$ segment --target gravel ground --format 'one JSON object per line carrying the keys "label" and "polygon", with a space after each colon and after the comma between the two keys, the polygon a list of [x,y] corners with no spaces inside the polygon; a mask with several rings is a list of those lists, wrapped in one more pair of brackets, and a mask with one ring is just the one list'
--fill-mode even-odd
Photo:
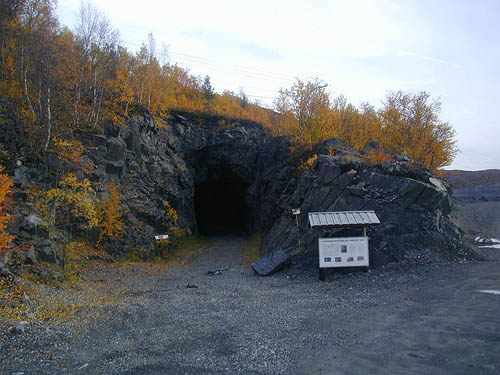
{"label": "gravel ground", "polygon": [[316,272],[290,271],[263,278],[254,275],[241,256],[242,239],[216,238],[184,266],[168,267],[160,265],[136,264],[125,267],[102,266],[85,276],[87,282],[100,282],[114,294],[116,302],[100,308],[99,314],[90,314],[84,308],[67,322],[50,325],[34,322],[27,325],[24,333],[8,334],[5,326],[0,325],[0,373],[7,374],[246,374],[451,373],[499,374],[500,367],[500,295],[477,293],[479,289],[500,289],[500,263],[497,255],[487,261],[473,264],[426,265],[411,268],[389,267],[372,271],[330,272],[328,282],[318,282]]}

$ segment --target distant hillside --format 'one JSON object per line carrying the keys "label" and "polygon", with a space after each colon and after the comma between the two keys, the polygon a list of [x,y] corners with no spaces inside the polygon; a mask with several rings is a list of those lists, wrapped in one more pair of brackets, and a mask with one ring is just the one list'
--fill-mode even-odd
{"label": "distant hillside", "polygon": [[453,170],[445,171],[444,177],[454,188],[453,197],[455,202],[453,214],[455,223],[463,229],[467,238],[471,240],[478,235],[494,237],[500,236],[500,169],[487,169],[489,170],[473,171]]}
{"label": "distant hillside", "polygon": [[444,175],[444,179],[448,181],[455,189],[470,188],[475,187],[495,185],[500,185],[500,169],[486,169],[488,170],[473,171],[453,170],[449,170],[445,171]]}

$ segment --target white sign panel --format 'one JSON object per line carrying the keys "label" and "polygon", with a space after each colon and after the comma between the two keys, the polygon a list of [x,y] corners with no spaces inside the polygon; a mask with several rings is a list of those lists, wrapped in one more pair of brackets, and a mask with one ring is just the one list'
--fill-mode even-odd
{"label": "white sign panel", "polygon": [[155,240],[161,240],[168,239],[169,236],[167,235],[155,235]]}
{"label": "white sign panel", "polygon": [[318,240],[319,250],[319,268],[344,267],[369,266],[368,237],[344,237],[342,238],[321,238]]}

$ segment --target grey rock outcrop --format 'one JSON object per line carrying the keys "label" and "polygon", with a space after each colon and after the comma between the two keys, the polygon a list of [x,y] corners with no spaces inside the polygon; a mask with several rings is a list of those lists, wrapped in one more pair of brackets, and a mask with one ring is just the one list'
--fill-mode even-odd
{"label": "grey rock outcrop", "polygon": [[[218,218],[225,221],[223,225],[237,221],[238,234],[260,232],[264,234],[262,253],[266,254],[281,249],[301,265],[317,265],[316,243],[318,236],[338,236],[346,233],[336,230],[316,232],[308,228],[307,215],[311,211],[375,210],[383,224],[370,230],[372,262],[378,265],[399,261],[429,261],[440,258],[459,259],[472,256],[460,241],[461,232],[449,219],[451,204],[451,189],[426,169],[397,156],[385,164],[371,166],[362,163],[358,153],[337,138],[324,141],[314,151],[320,155],[310,170],[300,175],[290,153],[290,143],[286,138],[272,137],[259,124],[248,121],[173,111],[169,116],[155,120],[147,113],[129,118],[123,125],[106,128],[103,135],[79,134],[79,138],[89,151],[84,157],[89,165],[87,176],[99,187],[112,180],[121,185],[121,203],[124,209],[125,229],[121,240],[114,241],[108,249],[115,257],[139,248],[145,257],[155,254],[154,234],[164,233],[168,220],[164,205],[165,200],[179,213],[178,225],[198,234],[204,225]],[[40,219],[25,212],[19,234],[35,241],[35,251],[37,259],[60,263],[63,255],[53,241],[43,240],[37,232]],[[35,166],[19,169],[16,176],[19,187],[29,185],[29,179],[41,181],[45,178]],[[298,227],[291,212],[291,208],[301,208]],[[200,204],[209,205],[205,213],[200,214]],[[199,192],[208,186],[205,195]],[[55,181],[46,181],[48,187]],[[298,238],[303,246],[298,247]],[[373,143],[370,148],[379,147]]]}
{"label": "grey rock outcrop", "polygon": [[[424,262],[470,258],[475,256],[460,240],[461,234],[459,230],[452,222],[449,215],[451,210],[451,188],[443,182],[435,178],[423,167],[415,166],[397,158],[382,165],[372,166],[347,160],[341,157],[321,155],[310,170],[302,176],[295,191],[280,199],[281,218],[272,226],[262,246],[270,251],[280,248],[297,255],[299,263],[312,265],[317,264],[317,237],[326,237],[360,235],[359,229],[328,229],[320,231],[311,229],[308,225],[308,212],[324,211],[374,210],[381,220],[381,225],[370,228],[368,234],[371,240],[371,261],[375,266],[393,262]],[[300,208],[299,227],[294,226],[295,220],[290,211],[293,208]],[[301,241],[304,251],[298,249],[298,238]]]}
{"label": "grey rock outcrop", "polygon": [[213,116],[201,117],[187,113],[177,112],[156,122],[148,114],[132,117],[122,126],[106,128],[105,137],[81,135],[80,141],[94,150],[86,154],[92,166],[90,178],[95,182],[104,183],[114,180],[122,186],[121,202],[124,207],[126,226],[123,240],[111,250],[116,256],[135,248],[146,249],[145,254],[154,248],[154,235],[165,231],[165,224],[168,220],[163,202],[167,200],[179,215],[179,225],[190,229],[193,234],[199,232],[199,224],[195,209],[195,196],[197,187],[215,180],[241,185],[246,218],[242,224],[242,232],[265,231],[279,215],[276,206],[282,193],[290,183],[294,169],[287,166],[289,155],[289,143],[286,139],[270,137],[260,124],[242,120],[231,120]]}

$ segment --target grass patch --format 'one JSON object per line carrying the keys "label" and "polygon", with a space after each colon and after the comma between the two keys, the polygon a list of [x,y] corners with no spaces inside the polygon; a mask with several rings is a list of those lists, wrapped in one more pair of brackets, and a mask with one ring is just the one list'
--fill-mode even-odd
{"label": "grass patch", "polygon": [[242,254],[245,260],[245,263],[249,266],[261,257],[260,249],[262,244],[262,235],[258,234],[253,234],[247,239],[242,248]]}
{"label": "grass patch", "polygon": [[210,242],[208,238],[201,236],[191,236],[183,239],[179,245],[173,249],[169,249],[166,253],[162,254],[162,260],[170,264],[184,265],[197,253],[201,250],[208,247]]}
{"label": "grass patch", "polygon": [[116,299],[108,294],[96,289],[94,284],[82,280],[81,273],[110,258],[108,254],[84,240],[71,241],[65,248],[65,263],[64,267],[45,262],[39,262],[33,265],[24,265],[20,278],[15,281],[7,278],[0,278],[0,318],[9,321],[37,321],[56,322],[70,318],[81,309],[95,308],[112,303]]}
{"label": "grass patch", "polygon": [[0,317],[12,321],[17,321],[24,320],[29,307],[27,303],[33,294],[33,289],[27,286],[15,282],[9,277],[5,278],[0,278]]}
{"label": "grass patch", "polygon": [[78,299],[78,301],[67,301],[63,296],[54,296],[50,297],[49,301],[45,301],[39,304],[33,309],[37,320],[56,322],[67,320],[73,316],[82,309],[96,308],[116,302],[116,299],[109,296],[100,296],[91,294]]}
{"label": "grass patch", "polygon": [[79,287],[80,279],[80,274],[83,270],[103,261],[108,261],[112,258],[104,251],[83,240],[73,240],[65,246],[65,258],[64,267],[59,266],[48,262],[39,262],[34,265],[27,265],[23,267],[22,277],[27,280],[35,284],[44,284],[49,286],[58,287],[68,286],[75,288]]}
{"label": "grass patch", "polygon": [[62,285],[64,278],[64,269],[61,267],[52,263],[44,262],[39,262],[34,265],[27,265],[23,266],[23,270],[21,276],[24,279],[34,284],[43,284],[49,286],[55,287],[59,287]]}
{"label": "grass patch", "polygon": [[84,304],[77,305],[72,303],[65,302],[54,293],[42,299],[37,295],[36,290],[22,283],[1,279],[0,282],[1,301],[0,306],[0,317],[9,321],[24,321],[59,320],[68,318],[74,315]]}
{"label": "grass patch", "polygon": [[168,240],[157,242],[157,248],[155,253],[160,254],[153,259],[147,260],[141,258],[140,249],[134,250],[119,258],[116,263],[119,265],[126,265],[132,263],[148,263],[174,265],[184,265],[199,251],[209,246],[210,241],[208,238],[200,236],[190,236],[182,239],[178,245],[174,247],[169,246]]}
{"label": "grass patch", "polygon": [[[116,298],[106,293],[99,292],[86,283],[79,291],[65,286],[61,282],[56,285],[43,283],[38,279],[33,282],[24,277],[14,282],[12,279],[4,278],[0,279],[0,319],[13,322],[18,321],[58,322],[69,319],[82,309],[93,309],[98,312],[98,308],[116,302]],[[77,283],[81,284],[80,279]]]}
{"label": "grass patch", "polygon": [[125,265],[130,263],[145,262],[144,259],[141,258],[140,253],[140,249],[133,249],[133,250],[121,256],[116,260],[116,264],[121,265]]}
{"label": "grass patch", "polygon": [[91,261],[107,261],[111,260],[111,256],[104,250],[84,240],[74,240],[67,244],[65,248],[66,260],[67,263],[74,263],[83,264],[87,263]]}

